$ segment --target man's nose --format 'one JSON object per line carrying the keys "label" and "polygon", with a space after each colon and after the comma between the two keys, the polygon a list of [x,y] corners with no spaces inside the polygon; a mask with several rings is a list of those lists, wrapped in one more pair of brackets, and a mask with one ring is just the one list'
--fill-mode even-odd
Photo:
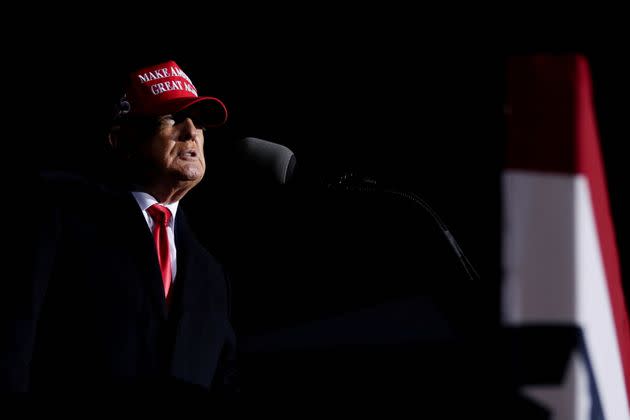
{"label": "man's nose", "polygon": [[191,118],[187,118],[181,122],[181,126],[179,139],[182,141],[187,141],[195,138],[197,129],[192,119]]}

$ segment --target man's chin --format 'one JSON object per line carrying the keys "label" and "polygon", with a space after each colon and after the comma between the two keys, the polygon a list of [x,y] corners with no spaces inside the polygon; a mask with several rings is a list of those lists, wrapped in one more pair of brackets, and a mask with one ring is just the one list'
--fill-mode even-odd
{"label": "man's chin", "polygon": [[204,174],[204,169],[192,165],[188,167],[184,167],[180,172],[179,170],[177,174],[180,181],[199,182],[203,178]]}

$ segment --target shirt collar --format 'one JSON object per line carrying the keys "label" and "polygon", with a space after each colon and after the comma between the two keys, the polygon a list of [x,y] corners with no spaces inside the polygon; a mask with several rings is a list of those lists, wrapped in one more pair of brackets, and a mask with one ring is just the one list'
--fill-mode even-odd
{"label": "shirt collar", "polygon": [[169,224],[172,224],[174,222],[179,202],[178,201],[171,203],[160,203],[151,195],[145,192],[141,191],[132,191],[131,193],[136,200],[141,210],[144,212],[152,205],[157,203],[166,207],[169,209],[172,215]]}

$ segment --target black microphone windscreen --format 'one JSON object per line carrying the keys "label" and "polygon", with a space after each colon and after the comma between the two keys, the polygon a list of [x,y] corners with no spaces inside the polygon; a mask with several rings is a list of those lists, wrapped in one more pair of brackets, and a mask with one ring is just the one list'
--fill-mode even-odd
{"label": "black microphone windscreen", "polygon": [[285,184],[291,180],[295,167],[296,161],[294,153],[286,146],[257,138],[251,137],[246,137],[239,144],[240,153],[247,162],[262,170],[271,174],[275,180],[281,184]]}

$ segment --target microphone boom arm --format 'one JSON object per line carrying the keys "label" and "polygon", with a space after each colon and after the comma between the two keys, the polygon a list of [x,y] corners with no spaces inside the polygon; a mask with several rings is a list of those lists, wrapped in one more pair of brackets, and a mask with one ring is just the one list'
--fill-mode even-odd
{"label": "microphone boom arm", "polygon": [[388,188],[384,188],[380,189],[376,187],[376,181],[371,178],[359,177],[352,174],[344,174],[335,182],[328,185],[334,189],[340,188],[349,191],[375,193],[381,192],[406,199],[418,205],[431,215],[434,220],[438,225],[463,267],[470,280],[475,282],[479,281],[480,277],[472,264],[468,259],[446,225],[439,216],[428,203],[415,193]]}

